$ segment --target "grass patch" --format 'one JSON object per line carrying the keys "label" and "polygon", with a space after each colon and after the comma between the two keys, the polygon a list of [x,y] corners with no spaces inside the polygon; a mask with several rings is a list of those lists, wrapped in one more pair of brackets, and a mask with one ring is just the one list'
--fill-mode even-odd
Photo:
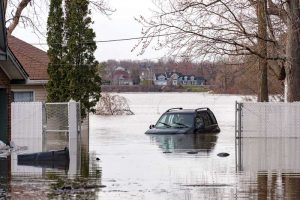
{"label": "grass patch", "polygon": [[181,86],[183,87],[185,91],[190,92],[208,92],[209,90],[206,86],[190,85],[183,85],[185,86]]}

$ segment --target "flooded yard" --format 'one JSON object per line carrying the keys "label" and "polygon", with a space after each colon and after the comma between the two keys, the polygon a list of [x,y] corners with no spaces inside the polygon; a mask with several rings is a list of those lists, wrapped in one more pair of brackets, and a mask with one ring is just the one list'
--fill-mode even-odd
{"label": "flooded yard", "polygon": [[[282,199],[300,199],[300,162],[299,158],[300,148],[299,138],[275,138],[271,139],[247,138],[235,141],[235,101],[241,101],[241,96],[223,95],[216,95],[205,93],[120,93],[128,99],[131,109],[136,115],[118,116],[104,116],[90,115],[89,145],[83,145],[80,151],[71,156],[70,164],[64,168],[52,167],[43,168],[26,166],[10,165],[10,158],[14,162],[16,158],[13,154],[9,159],[0,159],[0,198],[23,199],[67,199],[71,198],[84,199],[103,199],[107,200],[120,199],[140,200],[145,199],[177,199],[181,200],[204,199]],[[171,107],[195,108],[204,107],[209,107],[214,113],[221,129],[220,134],[181,135],[144,135],[150,124],[155,124],[161,114]],[[66,141],[66,136],[62,134],[48,140],[51,147],[62,145],[62,141]],[[218,153],[229,153],[228,157],[219,157]],[[74,162],[78,157],[82,158]]]}

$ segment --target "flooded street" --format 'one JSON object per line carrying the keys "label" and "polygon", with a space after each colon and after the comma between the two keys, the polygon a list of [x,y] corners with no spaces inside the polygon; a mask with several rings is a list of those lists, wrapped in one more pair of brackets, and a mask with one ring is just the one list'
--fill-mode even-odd
{"label": "flooded street", "polygon": [[[96,152],[101,159],[102,173],[103,171],[102,182],[109,187],[102,190],[99,194],[100,199],[187,199],[235,197],[237,188],[237,181],[235,175],[235,154],[234,131],[234,102],[241,98],[234,96],[228,96],[191,93],[167,93],[163,94],[155,93],[147,93],[139,95],[133,94],[121,94],[129,100],[130,106],[135,115],[106,117],[96,116],[91,117],[91,128],[90,150]],[[150,124],[155,123],[163,112],[172,107],[194,108],[209,107],[214,112],[221,128],[221,133],[217,134],[189,135],[144,135]],[[228,152],[230,156],[223,158],[216,156],[221,152]]]}
{"label": "flooded street", "polygon": [[[272,154],[278,154],[275,148],[265,151],[266,146],[262,143],[261,139],[243,140],[243,144],[247,147],[249,151],[235,154],[234,104],[236,100],[241,100],[241,97],[235,96],[188,93],[145,93],[143,94],[121,94],[129,100],[130,106],[135,115],[127,116],[114,116],[110,117],[92,116],[91,121],[90,151],[95,153],[101,160],[100,164],[102,169],[102,183],[108,186],[99,192],[99,199],[212,199],[227,199],[279,197],[296,198],[299,194],[299,188],[294,185],[300,182],[298,178],[299,166],[295,164],[294,168],[285,168],[274,163],[273,167],[269,170],[255,167],[250,164],[255,161],[265,159]],[[154,124],[163,112],[172,107],[195,108],[208,106],[215,114],[221,129],[220,134],[192,135],[160,135],[154,136],[144,134],[150,124]],[[229,153],[229,157],[220,157],[216,155],[223,152]],[[250,143],[255,148],[253,156],[243,155],[252,152]],[[286,162],[294,162],[288,159],[289,155],[285,155]],[[279,143],[288,148],[284,141]],[[297,139],[292,140],[298,144]],[[299,151],[295,154],[299,157]],[[238,160],[243,163],[238,164]],[[271,167],[273,162],[270,160]]]}
{"label": "flooded street", "polygon": [[[34,166],[23,166],[17,163],[16,152],[6,159],[0,159],[0,199],[103,199],[107,200],[124,199],[136,200],[147,199],[176,199],[181,200],[204,199],[300,199],[300,162],[299,158],[300,148],[299,138],[246,138],[235,141],[235,101],[241,101],[241,96],[223,95],[214,95],[206,93],[120,93],[119,95],[126,97],[135,115],[119,116],[106,116],[90,115],[90,128],[89,145],[82,143],[80,151],[70,154],[70,163],[52,164],[46,167]],[[144,135],[150,124],[154,124],[163,112],[172,107],[194,108],[209,107],[214,113],[221,129],[220,134],[179,135]],[[67,136],[63,133],[47,140],[47,149],[60,149],[67,145]],[[33,144],[26,150],[20,152],[30,152],[39,141],[27,141]],[[26,137],[15,143],[22,145],[26,143]],[[227,157],[218,156],[219,153],[229,153]]]}

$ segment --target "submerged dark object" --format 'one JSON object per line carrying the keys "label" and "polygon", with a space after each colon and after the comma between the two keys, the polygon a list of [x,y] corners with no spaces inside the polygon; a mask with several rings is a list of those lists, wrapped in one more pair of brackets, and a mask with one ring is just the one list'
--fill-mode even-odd
{"label": "submerged dark object", "polygon": [[231,154],[227,153],[221,152],[223,153],[218,153],[217,156],[222,157],[226,157],[230,155]]}
{"label": "submerged dark object", "polygon": [[22,154],[18,155],[18,165],[23,165],[40,167],[47,168],[66,169],[66,171],[69,167],[69,161],[70,159],[69,154],[69,150],[66,146],[66,148],[62,150],[51,151],[47,152],[42,152],[27,154]]}
{"label": "submerged dark object", "polygon": [[176,108],[172,108],[166,111],[159,119],[155,125],[150,125],[149,129],[144,133],[149,134],[163,135],[174,134],[185,134],[208,133],[219,133],[220,129],[214,114],[210,109],[205,107],[206,108],[188,109]]}
{"label": "submerged dark object", "polygon": [[198,151],[188,151],[187,154],[198,154]]}

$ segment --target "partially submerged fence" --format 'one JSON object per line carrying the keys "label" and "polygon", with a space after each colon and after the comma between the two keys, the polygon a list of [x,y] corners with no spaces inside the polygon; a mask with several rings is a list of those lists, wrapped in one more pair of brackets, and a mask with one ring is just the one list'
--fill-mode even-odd
{"label": "partially submerged fence", "polygon": [[17,102],[12,104],[12,117],[11,121],[12,129],[12,137],[16,137],[37,138],[41,138],[43,133],[56,132],[64,132],[69,133],[69,137],[76,137],[76,135],[80,133],[81,122],[80,113],[80,104],[77,102],[50,103],[35,102]]}
{"label": "partially submerged fence", "polygon": [[[49,150],[53,149],[47,149],[45,142],[49,134],[61,133],[65,133],[68,135],[69,153],[70,157],[69,170],[69,175],[74,176],[80,166],[80,141],[81,125],[80,104],[77,102],[72,102],[54,103],[30,102],[20,102],[12,103],[11,108],[12,117],[11,120],[11,140],[15,142],[19,146],[27,146],[31,152],[39,152]],[[27,168],[23,166],[22,167],[18,166],[16,154],[13,154],[12,165],[12,172],[17,172],[19,173],[23,171],[29,173],[42,173],[44,170],[28,166]]]}
{"label": "partially submerged fence", "polygon": [[248,102],[238,103],[237,101],[235,108],[236,123],[235,126],[236,136],[237,138],[246,137],[254,138],[259,137],[270,137],[274,138],[281,137],[295,137],[295,138],[300,136],[300,102],[288,103],[278,103],[267,102],[269,103]]}
{"label": "partially submerged fence", "polygon": [[73,132],[78,134],[80,131],[81,118],[80,117],[80,104],[76,102],[66,102],[62,103],[46,103],[45,106],[45,115],[46,117],[44,127],[45,125],[45,131],[48,132],[66,132],[73,133]]}
{"label": "partially submerged fence", "polygon": [[236,103],[235,107],[236,125],[235,123],[236,141],[236,166],[238,171],[253,171],[286,170],[299,172],[300,166],[299,154],[300,144],[298,137],[300,137],[300,102],[288,103],[270,102],[266,103],[250,102],[243,102],[241,103]]}

